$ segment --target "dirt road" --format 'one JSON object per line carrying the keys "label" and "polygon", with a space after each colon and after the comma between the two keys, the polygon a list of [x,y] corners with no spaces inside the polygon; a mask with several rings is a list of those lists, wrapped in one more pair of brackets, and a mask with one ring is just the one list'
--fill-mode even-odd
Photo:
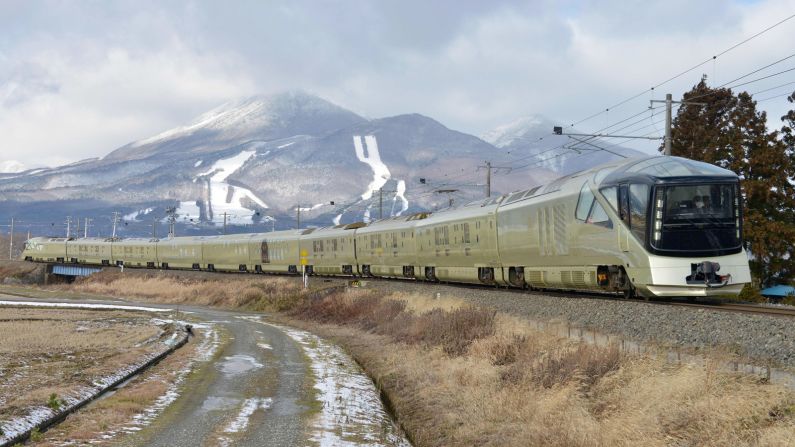
{"label": "dirt road", "polygon": [[[271,324],[263,315],[224,311],[202,307],[154,305],[147,303],[147,307],[176,309],[200,320],[201,330],[213,331],[212,337],[216,340],[204,353],[208,358],[193,371],[179,388],[179,397],[148,425],[121,440],[124,446],[243,446],[410,445],[396,431],[384,410],[372,383],[351,359],[335,346],[308,333]],[[0,300],[75,303],[87,303],[91,305],[132,305],[136,303],[113,301],[38,300],[0,295]]]}

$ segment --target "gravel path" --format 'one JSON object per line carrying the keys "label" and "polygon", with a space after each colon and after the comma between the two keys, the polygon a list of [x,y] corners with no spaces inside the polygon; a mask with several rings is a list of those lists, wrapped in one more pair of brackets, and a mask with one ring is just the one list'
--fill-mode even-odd
{"label": "gravel path", "polygon": [[552,296],[537,292],[521,292],[445,285],[376,280],[367,282],[367,287],[396,292],[412,292],[433,295],[438,292],[447,297],[457,297],[477,305],[491,307],[499,311],[540,321],[565,320],[574,325],[612,334],[618,334],[635,341],[652,341],[668,345],[688,347],[710,347],[722,345],[735,352],[758,361],[771,362],[787,367],[795,367],[795,318],[734,313],[715,310],[660,305],[642,302],[579,297],[570,298],[558,296]]}

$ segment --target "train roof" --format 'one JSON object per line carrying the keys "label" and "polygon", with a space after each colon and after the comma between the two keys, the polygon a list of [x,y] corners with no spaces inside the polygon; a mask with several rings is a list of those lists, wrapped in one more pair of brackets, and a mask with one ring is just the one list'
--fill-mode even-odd
{"label": "train roof", "polygon": [[420,213],[390,217],[382,219],[372,222],[367,225],[360,228],[357,232],[357,234],[363,234],[382,231],[389,231],[403,229],[414,226],[416,221],[420,221],[429,217],[432,213],[422,212]]}
{"label": "train roof", "polygon": [[707,179],[738,180],[738,175],[731,171],[708,163],[673,156],[650,156],[652,157],[633,158],[617,166],[597,181],[600,186],[606,186],[628,181],[651,183],[662,181],[695,181]]}

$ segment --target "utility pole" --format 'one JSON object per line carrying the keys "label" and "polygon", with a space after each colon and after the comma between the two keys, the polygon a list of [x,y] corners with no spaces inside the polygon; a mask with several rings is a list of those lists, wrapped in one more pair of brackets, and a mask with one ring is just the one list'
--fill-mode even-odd
{"label": "utility pole", "polygon": [[664,151],[664,155],[669,156],[671,155],[672,135],[672,94],[668,93],[665,100],[666,106],[665,124],[666,126],[665,130]]}
{"label": "utility pole", "polygon": [[650,108],[653,108],[654,103],[665,103],[666,110],[665,113],[665,127],[664,148],[663,155],[670,156],[672,148],[672,105],[674,104],[706,106],[708,104],[686,101],[672,101],[672,94],[668,93],[665,100],[650,100]]}
{"label": "utility pole", "polygon": [[492,166],[491,161],[486,161],[484,166],[478,166],[478,170],[482,169],[486,169],[486,196],[487,198],[491,197],[491,184],[492,170],[495,170],[495,173],[501,170],[505,170],[507,174],[513,169],[511,167],[503,166]]}
{"label": "utility pole", "polygon": [[156,233],[157,218],[153,217],[152,230],[152,238],[153,240],[157,238]]}
{"label": "utility pole", "polygon": [[66,234],[66,238],[69,239],[71,236],[71,226],[72,218],[71,216],[67,216],[66,219],[67,230]]}
{"label": "utility pole", "polygon": [[11,218],[10,233],[9,255],[9,260],[13,260],[13,246],[14,228],[14,224],[15,222],[14,217]]}
{"label": "utility pole", "polygon": [[383,219],[383,194],[386,193],[397,193],[397,191],[395,190],[384,190],[383,187],[379,189],[379,220]]}
{"label": "utility pole", "polygon": [[120,213],[116,211],[115,210],[112,214],[112,234],[111,238],[114,239],[116,238],[116,229],[117,225],[120,220]]}
{"label": "utility pole", "polygon": [[166,211],[168,218],[169,229],[168,236],[170,238],[175,237],[175,233],[176,211],[176,207],[167,207]]}
{"label": "utility pole", "polygon": [[80,219],[78,216],[76,219],[76,234],[79,239],[80,229]]}
{"label": "utility pole", "polygon": [[84,229],[84,238],[87,238],[88,236],[88,229],[93,219],[87,218],[85,218]]}
{"label": "utility pole", "polygon": [[224,212],[223,215],[223,234],[226,235],[227,233],[227,212]]}
{"label": "utility pole", "polygon": [[297,207],[297,229],[300,229],[300,212],[301,208],[300,203]]}
{"label": "utility pole", "polygon": [[436,193],[443,194],[448,194],[448,206],[451,207],[453,206],[454,198],[453,200],[452,194],[459,191],[459,189],[440,189],[435,191]]}

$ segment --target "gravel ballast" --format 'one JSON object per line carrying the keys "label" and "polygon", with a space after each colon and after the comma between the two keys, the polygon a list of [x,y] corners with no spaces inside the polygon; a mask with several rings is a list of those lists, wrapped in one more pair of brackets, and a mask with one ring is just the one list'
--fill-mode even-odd
{"label": "gravel ballast", "polygon": [[652,342],[670,346],[700,348],[721,346],[750,359],[787,367],[795,367],[795,318],[730,312],[715,310],[664,305],[639,301],[631,301],[583,296],[554,296],[540,292],[525,292],[434,284],[376,280],[367,282],[366,287],[392,292],[417,293],[459,298],[476,305],[491,307],[498,311],[539,321],[564,320],[573,325],[601,332],[620,335],[630,340],[641,342]]}

